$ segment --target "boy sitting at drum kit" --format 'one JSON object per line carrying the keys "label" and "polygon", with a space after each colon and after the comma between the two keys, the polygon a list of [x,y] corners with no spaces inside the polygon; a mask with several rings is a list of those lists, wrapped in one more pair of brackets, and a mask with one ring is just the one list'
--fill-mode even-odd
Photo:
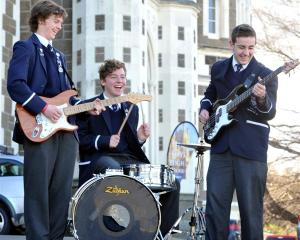
{"label": "boy sitting at drum kit", "polygon": [[[144,153],[141,147],[150,135],[150,129],[149,124],[144,123],[137,130],[139,115],[139,110],[137,106],[127,102],[121,102],[107,107],[99,116],[91,116],[83,113],[78,119],[77,123],[79,127],[78,132],[80,143],[79,154],[80,152],[79,186],[83,185],[86,181],[92,178],[94,173],[98,173],[105,174],[106,169],[117,169],[124,168],[133,164],[150,164],[150,162]],[[122,95],[126,85],[126,68],[124,63],[114,60],[106,60],[99,70],[100,82],[104,92],[95,97],[105,101]],[[177,180],[174,183],[174,189],[164,194],[160,194],[161,214],[161,220],[160,231],[163,236],[167,234],[179,216],[179,198],[180,186]],[[125,123],[124,127],[120,133],[120,127]],[[123,120],[127,117],[126,121]]]}

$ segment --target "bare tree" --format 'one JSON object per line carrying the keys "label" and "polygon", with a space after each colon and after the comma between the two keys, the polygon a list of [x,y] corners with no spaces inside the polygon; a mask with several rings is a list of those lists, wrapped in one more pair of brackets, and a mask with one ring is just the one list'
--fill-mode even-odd
{"label": "bare tree", "polygon": [[[284,60],[290,60],[299,57],[300,51],[300,0],[273,0],[269,7],[257,8],[253,8],[253,18],[259,21],[262,32],[258,38],[258,47],[261,49],[276,55]],[[269,166],[268,182],[265,200],[265,222],[275,224],[281,226],[287,231],[295,231],[295,224],[297,220],[297,214],[300,214],[300,172],[290,172],[283,176],[272,170],[272,166]],[[299,166],[300,162],[300,152],[299,148],[300,142],[300,126],[290,121],[289,123],[275,124],[270,125],[273,130],[282,137],[277,137],[271,135],[269,144],[277,150],[281,150],[286,154],[272,162],[272,164],[281,163],[291,161]],[[294,116],[299,118],[299,113],[295,112]],[[289,111],[293,111],[291,108]]]}
{"label": "bare tree", "polygon": [[294,50],[299,48],[299,46],[295,46],[294,42],[299,42],[300,38],[300,10],[299,12],[300,4],[300,0],[277,0],[278,5],[277,6],[281,7],[273,7],[276,6],[276,1],[273,1],[271,7],[261,8],[253,8],[253,17],[258,19],[261,24],[263,34],[259,36],[258,46],[265,50],[276,54],[284,59],[292,59],[296,58],[298,53]]}

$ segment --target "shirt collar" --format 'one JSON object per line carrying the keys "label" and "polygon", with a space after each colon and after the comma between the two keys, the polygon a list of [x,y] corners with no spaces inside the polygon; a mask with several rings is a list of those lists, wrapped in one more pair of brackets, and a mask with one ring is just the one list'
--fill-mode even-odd
{"label": "shirt collar", "polygon": [[42,36],[37,33],[34,33],[37,37],[40,42],[43,46],[47,47],[49,43],[52,47],[52,40],[50,40],[50,41],[46,39],[46,38]]}
{"label": "shirt collar", "polygon": [[[105,92],[103,92],[103,95],[104,99],[108,99],[110,98],[106,96]],[[121,105],[119,102],[117,105],[118,110],[121,109]],[[112,105],[111,105],[108,107],[112,109]]]}
{"label": "shirt collar", "polygon": [[[236,60],[235,56],[233,56],[232,61],[232,66],[235,71],[236,69],[236,64],[241,64]],[[246,69],[249,64],[249,63],[243,65],[242,63],[242,69],[239,71],[242,71]]]}

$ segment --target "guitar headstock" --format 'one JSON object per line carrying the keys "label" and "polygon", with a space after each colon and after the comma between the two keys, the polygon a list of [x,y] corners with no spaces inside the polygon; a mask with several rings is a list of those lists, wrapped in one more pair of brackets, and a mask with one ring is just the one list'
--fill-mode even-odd
{"label": "guitar headstock", "polygon": [[152,100],[152,96],[151,95],[147,95],[138,93],[130,93],[126,95],[128,96],[127,97],[128,99],[126,100],[134,104],[135,104],[142,101],[150,101]]}
{"label": "guitar headstock", "polygon": [[289,62],[286,62],[283,67],[283,72],[287,74],[288,73],[298,65],[299,65],[299,61],[300,60],[296,59]]}

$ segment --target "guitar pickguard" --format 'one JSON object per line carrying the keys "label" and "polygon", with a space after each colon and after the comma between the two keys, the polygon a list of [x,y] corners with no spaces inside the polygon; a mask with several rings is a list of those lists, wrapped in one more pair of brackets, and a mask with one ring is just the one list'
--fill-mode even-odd
{"label": "guitar pickguard", "polygon": [[[62,111],[62,114],[58,121],[56,122],[55,123],[48,119],[45,115],[41,113],[36,115],[35,119],[37,124],[32,133],[32,137],[34,138],[38,137],[42,139],[47,138],[59,129],[69,130],[71,131],[77,129],[77,127],[72,125],[68,123],[67,118]],[[56,106],[61,110],[66,107],[67,107],[67,104],[62,104],[64,105]]]}

